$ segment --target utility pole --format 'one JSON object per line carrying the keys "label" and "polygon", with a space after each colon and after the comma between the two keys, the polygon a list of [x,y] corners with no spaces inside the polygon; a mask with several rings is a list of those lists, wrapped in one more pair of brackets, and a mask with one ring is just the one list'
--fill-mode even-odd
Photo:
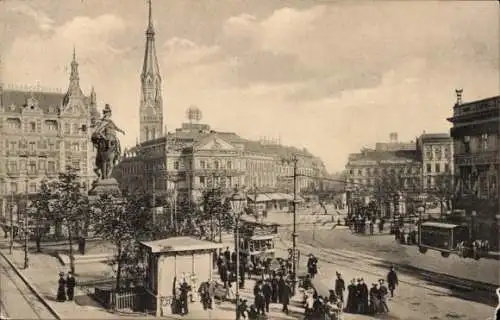
{"label": "utility pole", "polygon": [[292,248],[293,256],[292,263],[293,275],[292,284],[293,294],[295,294],[296,286],[296,273],[297,269],[296,260],[296,239],[297,235],[296,230],[296,224],[297,202],[297,176],[298,178],[297,170],[298,160],[296,156],[293,156],[292,160],[294,165],[293,170],[293,219]]}
{"label": "utility pole", "polygon": [[258,217],[257,206],[257,187],[255,183],[254,186],[254,213],[256,218]]}
{"label": "utility pole", "polygon": [[9,254],[12,254],[13,248],[14,233],[13,218],[14,200],[14,193],[15,192],[11,191],[11,196],[10,215],[10,230],[9,249]]}
{"label": "utility pole", "polygon": [[25,182],[26,186],[25,187],[25,208],[24,229],[25,239],[24,244],[24,269],[26,269],[29,267],[28,248],[29,231],[28,228],[28,181],[26,178]]}

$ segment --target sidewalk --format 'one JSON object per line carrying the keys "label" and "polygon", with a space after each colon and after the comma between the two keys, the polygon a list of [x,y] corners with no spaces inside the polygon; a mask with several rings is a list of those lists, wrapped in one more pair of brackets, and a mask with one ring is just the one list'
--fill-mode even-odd
{"label": "sidewalk", "polygon": [[[55,300],[58,284],[58,274],[60,271],[67,272],[68,267],[62,266],[55,257],[44,254],[29,253],[29,268],[23,271],[24,261],[24,251],[15,249],[10,256],[7,249],[2,249],[2,253],[18,267],[21,272],[38,292],[56,312],[60,315],[62,319],[82,319],[82,314],[87,319],[110,319],[117,318],[117,315],[110,313],[102,308],[99,304],[89,297],[86,292],[82,291],[77,287],[75,291],[75,301],[60,303]],[[106,271],[104,267],[89,266],[85,265],[85,267],[77,265],[76,270],[78,281],[85,280],[90,280],[103,277]],[[124,316],[120,315],[120,318],[136,318],[139,316],[133,315],[128,315]]]}

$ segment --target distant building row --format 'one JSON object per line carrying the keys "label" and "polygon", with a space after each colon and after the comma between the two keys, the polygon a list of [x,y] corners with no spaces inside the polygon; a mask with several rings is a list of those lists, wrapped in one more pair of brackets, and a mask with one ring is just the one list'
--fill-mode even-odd
{"label": "distant building row", "polygon": [[181,196],[187,196],[197,201],[205,189],[214,187],[233,188],[237,185],[258,193],[274,191],[293,192],[293,167],[292,156],[296,155],[298,159],[298,172],[301,176],[297,180],[298,191],[322,188],[321,177],[326,176],[326,170],[321,160],[305,150],[273,144],[265,144],[244,139],[234,133],[212,131],[207,124],[183,123],[181,128],[162,137],[144,142],[125,152],[125,156],[116,171],[116,175],[122,186],[130,192],[141,191],[158,195],[168,195],[175,191]]}
{"label": "distant building row", "polygon": [[375,149],[364,149],[359,153],[349,155],[348,161],[346,165],[347,188],[354,190],[371,190],[378,184],[377,180],[385,176],[392,176],[398,179],[402,190],[417,192],[429,191],[435,188],[438,181],[437,177],[441,175],[453,176],[453,142],[451,137],[445,133],[422,134],[415,141],[404,143],[398,142],[396,133],[391,133],[389,143],[377,143]]}

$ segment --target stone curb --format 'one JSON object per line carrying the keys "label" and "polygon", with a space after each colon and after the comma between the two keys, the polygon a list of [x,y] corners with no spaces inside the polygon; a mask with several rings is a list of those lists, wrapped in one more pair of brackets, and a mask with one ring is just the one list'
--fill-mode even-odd
{"label": "stone curb", "polygon": [[36,296],[49,311],[57,320],[62,320],[61,316],[58,314],[42,296],[38,291],[31,283],[21,272],[9,258],[1,251],[0,252],[0,256],[5,259],[10,266],[21,279],[28,287],[32,293]]}

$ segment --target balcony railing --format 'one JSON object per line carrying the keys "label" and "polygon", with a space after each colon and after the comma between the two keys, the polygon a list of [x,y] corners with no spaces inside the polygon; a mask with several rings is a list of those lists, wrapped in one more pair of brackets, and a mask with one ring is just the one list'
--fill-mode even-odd
{"label": "balcony railing", "polygon": [[192,172],[194,176],[236,176],[243,175],[244,171],[240,169],[196,169],[192,171]]}
{"label": "balcony railing", "polygon": [[478,165],[485,164],[498,163],[499,161],[498,156],[497,158],[498,151],[486,151],[479,153],[457,154],[454,155],[455,163],[457,165]]}

